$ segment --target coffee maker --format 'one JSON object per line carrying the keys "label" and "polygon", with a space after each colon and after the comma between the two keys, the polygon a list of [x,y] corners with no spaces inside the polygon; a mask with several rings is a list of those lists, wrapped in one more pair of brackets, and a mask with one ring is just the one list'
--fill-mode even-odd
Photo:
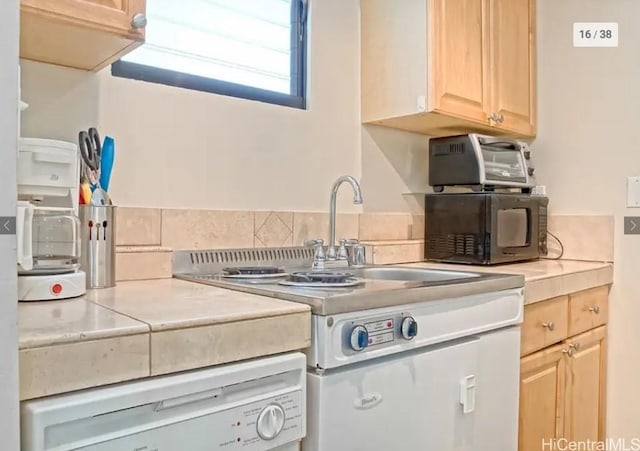
{"label": "coffee maker", "polygon": [[76,144],[60,141],[31,138],[20,138],[17,167],[17,182],[18,202],[17,215],[18,301],[36,301],[71,298],[86,294],[86,275],[80,269],[80,226],[78,218],[79,168],[78,150]]}

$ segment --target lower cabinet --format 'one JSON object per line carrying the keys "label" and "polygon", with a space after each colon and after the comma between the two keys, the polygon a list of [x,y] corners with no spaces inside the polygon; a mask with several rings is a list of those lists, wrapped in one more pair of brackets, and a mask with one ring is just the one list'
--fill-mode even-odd
{"label": "lower cabinet", "polygon": [[572,355],[567,354],[566,391],[564,436],[571,441],[583,442],[604,440],[605,436],[604,420],[605,416],[606,344],[606,325],[574,337],[565,342],[565,348],[574,350]]}
{"label": "lower cabinet", "polygon": [[[523,356],[521,362],[519,428],[519,451],[537,451],[550,448],[552,440],[565,439],[578,442],[605,440],[606,347],[606,325],[601,325],[570,337],[560,336],[555,344]],[[549,337],[549,323],[556,323],[552,330],[570,330],[561,321],[575,321],[577,312],[582,315],[593,314],[593,307],[590,303],[579,310],[574,307],[584,304],[583,299],[589,298],[606,308],[608,290],[600,288],[570,295],[568,304],[561,298],[557,298],[558,305],[569,309],[569,314],[545,307],[550,317],[540,314],[540,307],[535,304],[526,307],[523,328],[530,331],[523,339],[523,350],[530,349],[537,343],[544,343],[543,336]],[[595,324],[606,323],[606,317],[599,316]],[[536,337],[536,329],[541,336]],[[528,311],[533,314],[527,316]]]}
{"label": "lower cabinet", "polygon": [[563,353],[563,345],[557,345],[521,359],[520,402],[519,429],[519,451],[541,451],[543,440],[547,441],[558,438],[563,437],[564,425],[566,360]]}

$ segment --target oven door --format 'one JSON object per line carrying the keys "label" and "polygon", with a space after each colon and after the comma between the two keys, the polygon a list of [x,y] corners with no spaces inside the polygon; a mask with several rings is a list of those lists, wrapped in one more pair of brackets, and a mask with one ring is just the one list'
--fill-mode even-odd
{"label": "oven door", "polygon": [[488,217],[489,221],[488,228],[491,232],[491,245],[490,257],[491,263],[495,263],[537,258],[541,255],[539,249],[540,241],[539,220],[540,201],[539,197],[524,195],[495,195],[490,197],[489,204],[490,211]]}
{"label": "oven door", "polygon": [[484,185],[529,186],[530,182],[528,170],[523,153],[521,149],[521,144],[516,141],[508,139],[488,137],[478,137],[481,160],[483,163],[483,169],[482,173],[484,176],[481,182]]}
{"label": "oven door", "polygon": [[519,328],[513,327],[496,332],[455,341],[329,371],[321,375],[310,372],[307,380],[308,400],[307,436],[303,441],[303,451],[387,451],[394,450],[461,451],[496,450],[515,451],[517,446],[517,426],[519,347],[520,335]]}

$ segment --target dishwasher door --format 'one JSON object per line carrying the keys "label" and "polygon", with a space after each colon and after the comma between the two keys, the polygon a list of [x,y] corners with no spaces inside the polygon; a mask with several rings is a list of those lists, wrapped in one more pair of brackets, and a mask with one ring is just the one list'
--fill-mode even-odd
{"label": "dishwasher door", "polygon": [[308,403],[309,407],[307,436],[303,441],[303,451],[379,451],[402,450],[441,451],[517,451],[517,441],[520,327],[511,327],[502,330],[434,346],[348,366],[319,375],[313,372],[308,373]]}
{"label": "dishwasher door", "polygon": [[171,375],[157,377],[24,402],[21,407],[22,451],[211,451],[215,450],[270,451],[297,451],[300,439],[305,435],[306,419],[306,359],[302,353],[289,353]]}

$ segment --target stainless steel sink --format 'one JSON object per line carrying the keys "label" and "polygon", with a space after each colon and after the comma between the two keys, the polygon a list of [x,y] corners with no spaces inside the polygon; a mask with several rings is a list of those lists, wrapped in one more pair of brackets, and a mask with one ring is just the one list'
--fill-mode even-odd
{"label": "stainless steel sink", "polygon": [[407,282],[440,282],[479,277],[479,274],[475,273],[414,268],[386,266],[384,267],[349,268],[347,272],[351,273],[356,277],[372,280],[404,281]]}

